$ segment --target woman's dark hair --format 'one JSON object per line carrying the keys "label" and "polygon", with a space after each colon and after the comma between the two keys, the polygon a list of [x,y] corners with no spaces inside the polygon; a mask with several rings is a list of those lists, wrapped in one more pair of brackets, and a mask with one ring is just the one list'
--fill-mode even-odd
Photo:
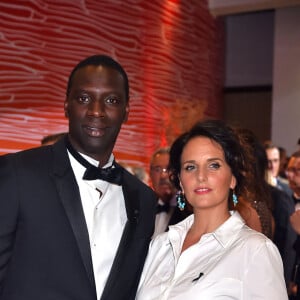
{"label": "woman's dark hair", "polygon": [[268,161],[266,152],[264,146],[258,139],[253,132],[248,129],[244,128],[235,128],[236,131],[240,140],[241,145],[247,154],[248,166],[248,171],[246,175],[247,179],[247,189],[245,197],[252,201],[262,201],[266,203],[269,209],[273,208],[272,207],[271,198],[267,181],[266,180],[266,175],[268,167]]}
{"label": "woman's dark hair", "polygon": [[[265,235],[272,239],[273,237],[272,212],[273,208],[271,191],[270,187],[266,180],[266,176],[268,167],[268,161],[266,151],[263,144],[262,144],[251,130],[244,128],[236,128],[240,143],[247,154],[248,170],[245,174],[247,178],[247,187],[242,197],[246,201],[255,209],[260,219],[261,229]],[[241,206],[236,208],[241,211],[245,210],[246,206],[244,208]],[[243,200],[238,203],[243,206]]]}
{"label": "woman's dark hair", "polygon": [[232,128],[228,126],[223,122],[219,120],[206,120],[198,122],[188,131],[177,138],[171,147],[170,152],[170,160],[169,164],[170,174],[170,179],[176,188],[180,190],[179,176],[181,168],[181,158],[183,150],[188,142],[192,139],[198,137],[206,137],[212,140],[221,146],[222,150],[223,150],[225,159],[237,181],[235,192],[238,196],[242,193],[245,187],[245,177],[246,163],[245,154],[237,136]]}
{"label": "woman's dark hair", "polygon": [[248,157],[249,155],[253,162],[253,164],[251,164],[253,170],[252,171],[255,177],[261,179],[265,181],[266,177],[266,171],[268,168],[268,161],[266,152],[264,147],[262,143],[260,143],[258,139],[252,131],[248,129],[244,128],[234,128],[237,133],[243,148],[248,152]]}

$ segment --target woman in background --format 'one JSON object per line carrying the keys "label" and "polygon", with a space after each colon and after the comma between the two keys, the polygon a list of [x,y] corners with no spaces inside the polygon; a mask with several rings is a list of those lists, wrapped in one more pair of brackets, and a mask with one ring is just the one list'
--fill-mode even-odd
{"label": "woman in background", "polygon": [[271,191],[266,180],[268,169],[268,162],[265,150],[251,130],[243,128],[234,128],[239,138],[239,141],[246,153],[247,159],[247,166],[248,171],[244,174],[247,179],[247,187],[243,193],[239,198],[239,201],[235,208],[245,221],[248,226],[253,229],[263,233],[269,238],[273,240],[275,228],[275,225],[272,213],[273,208]]}
{"label": "woman in background", "polygon": [[177,196],[178,205],[183,208],[186,199],[193,208],[194,214],[177,224],[169,227],[169,231],[160,235],[152,241],[141,279],[136,299],[140,300],[163,299],[173,300],[214,299],[288,300],[283,275],[283,269],[280,255],[275,245],[266,236],[251,229],[247,226],[237,211],[230,211],[230,207],[234,207],[238,202],[239,195],[243,194],[247,188],[245,176],[248,170],[246,155],[236,135],[232,129],[219,121],[204,121],[198,123],[189,131],[180,136],[171,147],[170,156],[171,179],[175,186],[180,192]]}

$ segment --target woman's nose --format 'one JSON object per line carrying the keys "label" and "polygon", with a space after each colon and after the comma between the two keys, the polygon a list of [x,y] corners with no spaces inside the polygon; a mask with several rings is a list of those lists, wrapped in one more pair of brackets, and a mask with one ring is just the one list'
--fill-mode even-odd
{"label": "woman's nose", "polygon": [[205,181],[207,177],[206,170],[203,168],[199,168],[197,173],[197,177],[200,182],[201,182]]}

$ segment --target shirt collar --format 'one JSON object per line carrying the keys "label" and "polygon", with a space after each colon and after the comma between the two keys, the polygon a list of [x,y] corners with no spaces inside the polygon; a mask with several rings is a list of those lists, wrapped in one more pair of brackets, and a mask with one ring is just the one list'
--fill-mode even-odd
{"label": "shirt collar", "polygon": [[[213,232],[203,235],[203,237],[210,235],[224,248],[228,247],[231,243],[232,240],[234,240],[235,236],[245,224],[245,222],[237,211],[230,211],[231,216],[221,225]],[[194,215],[192,214],[182,221],[175,225],[170,226],[169,234],[169,238],[172,244],[178,233],[182,238],[181,243],[182,244],[188,231],[193,223],[194,219]],[[174,235],[174,230],[177,234]]]}
{"label": "shirt collar", "polygon": [[[80,155],[81,155],[90,163],[97,167],[98,167],[99,163],[100,162],[96,160],[91,157],[88,156],[80,152],[79,151]],[[114,156],[115,155],[111,154],[108,161],[103,167],[104,168],[106,168],[112,166],[112,164],[114,160]]]}
{"label": "shirt collar", "polygon": [[231,241],[235,239],[235,235],[240,231],[240,229],[244,226],[245,222],[237,211],[230,211],[231,216],[220,226],[215,230],[212,234],[215,238],[221,245],[224,248],[229,247],[227,246],[231,244]]}

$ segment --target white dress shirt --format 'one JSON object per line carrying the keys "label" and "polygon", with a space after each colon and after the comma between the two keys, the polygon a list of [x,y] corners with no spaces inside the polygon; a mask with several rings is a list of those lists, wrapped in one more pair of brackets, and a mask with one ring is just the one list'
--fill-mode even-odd
{"label": "white dress shirt", "polygon": [[212,233],[204,234],[198,242],[181,253],[182,246],[187,232],[193,223],[194,215],[190,216],[180,223],[169,227],[169,231],[160,235],[151,242],[148,255],[141,278],[136,299],[141,300],[203,300],[219,299],[224,300],[288,300],[283,274],[283,268],[280,255],[276,247],[270,239],[246,226],[237,211],[231,217]]}
{"label": "white dress shirt", "polygon": [[[101,180],[83,180],[82,178],[86,168],[79,163],[70,153],[68,153],[75,176],[78,184],[84,213],[88,230],[90,243],[93,267],[97,293],[97,299],[100,299],[112,265],[127,219],[125,203],[121,186]],[[93,165],[98,166],[98,161],[81,154],[87,160]],[[109,161],[104,167],[110,167],[114,158],[112,154]]]}
{"label": "white dress shirt", "polygon": [[[174,211],[175,207],[170,205],[170,208],[168,212],[160,212],[156,214],[155,221],[155,227],[154,232],[152,238],[154,238],[159,234],[165,232],[168,227],[169,223],[169,222]],[[158,201],[158,205],[164,205],[164,203],[160,198]]]}

